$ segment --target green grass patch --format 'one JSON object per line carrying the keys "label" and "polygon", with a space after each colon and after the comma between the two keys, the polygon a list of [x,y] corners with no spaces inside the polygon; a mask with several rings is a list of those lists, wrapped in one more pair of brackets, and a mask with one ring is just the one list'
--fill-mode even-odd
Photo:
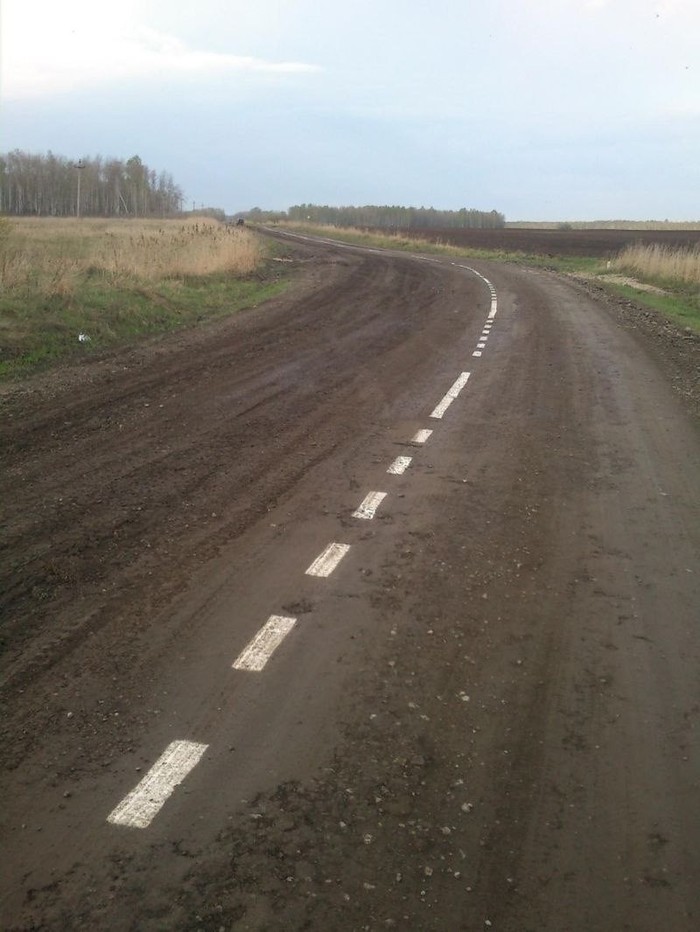
{"label": "green grass patch", "polygon": [[[289,284],[285,269],[270,264],[254,276],[242,278],[223,273],[199,277],[167,280],[154,284],[113,285],[104,275],[97,273],[85,275],[69,295],[42,297],[29,290],[0,293],[0,378],[6,379],[27,374],[61,360],[84,357],[106,349],[135,342],[144,337],[199,325],[265,301],[282,291]],[[85,333],[90,340],[81,343],[78,336]]]}
{"label": "green grass patch", "polygon": [[649,308],[661,314],[677,325],[690,328],[694,331],[700,333],[700,293],[696,290],[685,290],[666,283],[667,294],[661,294],[645,291],[634,286],[606,281],[605,276],[601,276],[595,280],[613,294],[627,298],[635,303]]}

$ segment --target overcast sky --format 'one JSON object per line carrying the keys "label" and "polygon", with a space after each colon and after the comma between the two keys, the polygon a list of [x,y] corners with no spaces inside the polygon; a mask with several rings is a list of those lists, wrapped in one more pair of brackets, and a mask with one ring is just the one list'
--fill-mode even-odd
{"label": "overcast sky", "polygon": [[51,151],[69,157],[139,155],[151,168],[170,171],[191,201],[234,211],[253,207],[282,208],[301,202],[340,204],[390,203],[447,208],[501,209],[509,219],[700,219],[700,0],[118,0],[2,0],[2,77],[0,150]]}

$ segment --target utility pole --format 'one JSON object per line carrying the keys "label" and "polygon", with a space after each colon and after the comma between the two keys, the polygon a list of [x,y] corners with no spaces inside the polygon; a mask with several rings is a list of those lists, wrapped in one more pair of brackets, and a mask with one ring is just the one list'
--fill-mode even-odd
{"label": "utility pole", "polygon": [[84,160],[79,159],[76,166],[78,173],[77,195],[76,206],[76,218],[80,220],[80,206],[81,184],[81,173],[85,166]]}

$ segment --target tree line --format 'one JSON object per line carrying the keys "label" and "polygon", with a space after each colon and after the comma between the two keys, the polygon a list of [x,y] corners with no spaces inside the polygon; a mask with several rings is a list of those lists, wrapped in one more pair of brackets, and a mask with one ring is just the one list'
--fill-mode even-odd
{"label": "tree line", "polygon": [[288,208],[287,219],[297,222],[309,222],[331,224],[343,227],[364,227],[397,230],[440,228],[494,229],[505,227],[505,216],[497,211],[483,211],[472,208],[463,208],[456,210],[441,210],[430,207],[377,206],[371,205],[355,207],[351,206],[335,207],[306,204],[301,204]]}
{"label": "tree line", "polygon": [[0,213],[18,216],[125,216],[136,217],[163,216],[181,211],[183,194],[168,172],[151,170],[137,154],[125,161],[117,158],[88,157],[75,161],[52,153],[36,154],[15,150],[0,156]]}

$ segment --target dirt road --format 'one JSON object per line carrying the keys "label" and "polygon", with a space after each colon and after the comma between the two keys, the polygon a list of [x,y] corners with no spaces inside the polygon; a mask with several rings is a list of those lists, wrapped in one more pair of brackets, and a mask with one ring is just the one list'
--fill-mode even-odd
{"label": "dirt road", "polygon": [[[698,344],[691,336],[660,348],[594,295],[552,274],[481,262],[472,270],[444,261],[288,239],[297,282],[286,296],[222,322],[5,391],[2,428],[3,576],[3,929],[210,930],[622,930],[695,929],[700,921],[700,438],[691,403],[672,379],[697,367]],[[255,640],[270,618],[278,636]]]}

